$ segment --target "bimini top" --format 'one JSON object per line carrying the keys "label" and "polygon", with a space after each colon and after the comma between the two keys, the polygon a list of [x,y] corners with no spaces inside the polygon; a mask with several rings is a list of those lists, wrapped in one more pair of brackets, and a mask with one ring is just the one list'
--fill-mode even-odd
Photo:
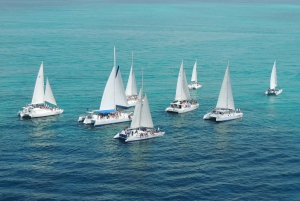
{"label": "bimini top", "polygon": [[103,114],[115,113],[117,111],[115,110],[96,110],[96,112]]}

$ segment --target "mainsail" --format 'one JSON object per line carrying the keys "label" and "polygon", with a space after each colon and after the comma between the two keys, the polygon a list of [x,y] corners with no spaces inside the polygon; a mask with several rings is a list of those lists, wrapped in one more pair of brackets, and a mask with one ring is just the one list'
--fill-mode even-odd
{"label": "mainsail", "polygon": [[114,110],[116,109],[116,105],[121,106],[128,107],[128,105],[126,97],[123,83],[119,66],[116,69],[116,57],[115,46],[114,49],[114,65],[107,82],[103,93],[102,98],[100,105],[100,110]]}
{"label": "mainsail", "polygon": [[233,96],[232,91],[230,76],[229,69],[229,64],[228,64],[224,77],[223,81],[219,95],[218,101],[216,107],[217,108],[231,109],[234,110],[235,108]]}
{"label": "mainsail", "polygon": [[181,101],[182,100],[189,100],[190,98],[190,93],[188,87],[186,76],[183,66],[183,61],[182,61],[178,77],[177,86],[176,91],[175,100]]}
{"label": "mainsail", "polygon": [[36,81],[36,82],[33,95],[31,104],[43,104],[44,102],[44,79],[43,66],[43,62],[42,62],[40,67]]}
{"label": "mainsail", "polygon": [[129,76],[126,89],[125,93],[127,96],[136,95],[137,95],[137,88],[135,74],[133,70],[133,52],[132,54],[132,63]]}
{"label": "mainsail", "polygon": [[270,83],[270,89],[275,89],[277,85],[277,81],[276,66],[276,62],[275,60],[271,74]]}
{"label": "mainsail", "polygon": [[192,76],[191,81],[193,82],[197,82],[197,59],[196,61],[193,68]]}
{"label": "mainsail", "polygon": [[132,129],[137,128],[139,128],[141,124],[140,125],[141,120],[142,104],[142,90],[141,88],[138,96],[138,98],[135,108],[134,113],[132,119],[131,126],[130,126]]}

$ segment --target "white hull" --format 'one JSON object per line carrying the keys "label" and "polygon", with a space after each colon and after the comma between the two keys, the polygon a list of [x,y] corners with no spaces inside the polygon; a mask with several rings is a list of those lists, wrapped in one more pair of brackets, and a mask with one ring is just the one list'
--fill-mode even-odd
{"label": "white hull", "polygon": [[216,122],[227,121],[236,119],[241,118],[243,117],[243,113],[240,111],[236,112],[238,111],[221,110],[213,110],[213,111],[204,115],[203,119],[208,120],[215,120]]}
{"label": "white hull", "polygon": [[125,139],[125,142],[140,141],[162,136],[166,133],[165,132],[150,130],[145,131],[141,130],[131,130],[127,129],[129,130],[124,130],[121,132],[115,135],[114,138],[116,139],[118,138]]}
{"label": "white hull", "polygon": [[184,113],[189,112],[195,110],[199,107],[199,104],[198,103],[190,104],[191,105],[183,104],[171,103],[170,107],[166,108],[165,111],[167,112],[180,113]]}
{"label": "white hull", "polygon": [[202,85],[198,83],[199,84],[193,83],[191,84],[189,84],[188,87],[190,89],[197,89],[202,87]]}
{"label": "white hull", "polygon": [[86,124],[94,124],[95,122],[96,117],[97,119],[97,115],[93,114],[90,114],[84,117],[79,117],[79,119],[83,119],[83,123]]}
{"label": "white hull", "polygon": [[136,106],[137,101],[137,97],[136,99],[127,99],[127,104],[128,102],[129,107],[133,107]]}
{"label": "white hull", "polygon": [[120,123],[127,122],[131,121],[131,117],[129,117],[129,114],[125,113],[123,113],[121,114],[125,116],[121,116],[117,118],[108,118],[110,119],[104,118],[96,119],[94,125],[95,126],[100,126],[110,124]]}
{"label": "white hull", "polygon": [[283,89],[278,89],[280,90],[276,90],[270,91],[272,90],[267,90],[265,93],[265,95],[278,95],[282,93]]}
{"label": "white hull", "polygon": [[21,111],[19,111],[19,113],[20,117],[24,118],[28,117],[29,118],[33,118],[44,117],[58,115],[64,112],[62,111],[64,110],[57,108],[50,109],[46,108],[30,108],[26,107]]}
{"label": "white hull", "polygon": [[86,116],[82,115],[84,116],[79,116],[78,121],[79,122],[83,122],[85,120]]}

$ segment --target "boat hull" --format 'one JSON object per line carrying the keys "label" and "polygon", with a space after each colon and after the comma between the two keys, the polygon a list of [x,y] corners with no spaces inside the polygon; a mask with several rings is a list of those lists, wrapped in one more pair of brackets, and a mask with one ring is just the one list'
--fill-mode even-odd
{"label": "boat hull", "polygon": [[145,131],[141,130],[131,130],[127,129],[129,130],[124,130],[121,132],[115,135],[114,138],[116,139],[120,138],[125,140],[125,142],[129,142],[145,140],[151,139],[157,137],[163,136],[165,133],[165,132],[149,130]]}
{"label": "boat hull", "polygon": [[100,126],[110,124],[114,124],[119,123],[128,122],[132,120],[130,114],[131,113],[119,113],[121,114],[117,117],[113,117],[107,118],[108,117],[98,118],[98,117],[95,119],[94,126]]}
{"label": "boat hull", "polygon": [[197,89],[202,87],[202,85],[201,84],[197,84],[193,83],[194,84],[189,84],[188,87],[190,89]]}
{"label": "boat hull", "polygon": [[127,102],[130,108],[131,107],[132,107],[136,106],[137,100],[127,100]]}
{"label": "boat hull", "polygon": [[189,112],[195,110],[196,110],[199,106],[198,102],[197,104],[194,104],[189,107],[183,107],[179,108],[171,107],[171,106],[165,109],[166,112],[177,113],[184,113]]}
{"label": "boat hull", "polygon": [[203,118],[205,120],[213,120],[217,122],[227,121],[236,119],[241,118],[243,117],[243,113],[241,112],[235,112],[220,114],[218,114],[214,112],[210,112],[210,113],[205,114]]}
{"label": "boat hull", "polygon": [[35,118],[51,116],[58,115],[62,113],[63,113],[64,110],[60,109],[56,109],[38,108],[35,108],[31,109],[22,109],[24,110],[19,112],[20,117],[25,118]]}
{"label": "boat hull", "polygon": [[278,89],[280,90],[276,90],[272,91],[268,90],[265,92],[265,95],[276,95],[276,96],[282,93],[283,89]]}

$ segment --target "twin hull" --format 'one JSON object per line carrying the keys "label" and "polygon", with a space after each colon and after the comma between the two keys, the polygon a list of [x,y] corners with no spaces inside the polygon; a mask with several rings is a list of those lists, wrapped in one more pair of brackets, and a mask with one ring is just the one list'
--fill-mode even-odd
{"label": "twin hull", "polygon": [[183,113],[191,111],[197,109],[199,106],[198,102],[197,104],[194,104],[189,107],[176,108],[170,107],[166,108],[165,112],[166,111],[168,112],[179,113]]}
{"label": "twin hull", "polygon": [[63,111],[62,109],[47,109],[35,108],[33,109],[24,109],[24,110],[19,112],[20,116],[25,118],[26,117],[33,118],[44,117],[49,116],[58,115],[64,112]]}
{"label": "twin hull", "polygon": [[235,112],[233,112],[235,113],[225,114],[220,114],[208,113],[205,115],[204,115],[203,119],[208,120],[214,120],[218,122],[225,121],[227,121],[235,119],[242,118],[243,114],[244,113],[238,112],[239,113]]}

